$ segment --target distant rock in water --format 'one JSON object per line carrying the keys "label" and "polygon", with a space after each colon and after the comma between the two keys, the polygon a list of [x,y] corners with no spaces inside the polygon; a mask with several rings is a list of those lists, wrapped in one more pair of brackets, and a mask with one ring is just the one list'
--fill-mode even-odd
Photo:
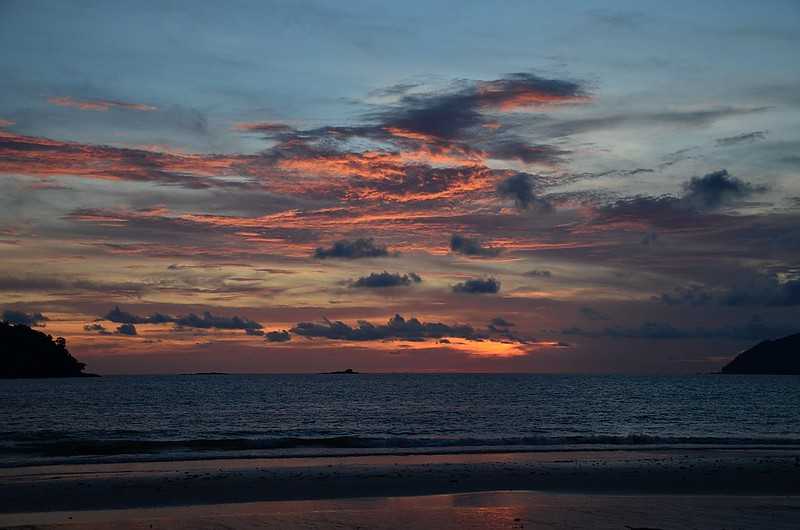
{"label": "distant rock in water", "polygon": [[764,341],[740,354],[722,369],[723,374],[751,374],[800,375],[800,332],[780,339]]}
{"label": "distant rock in water", "polygon": [[0,378],[32,378],[55,377],[85,377],[94,375],[82,373],[85,365],[73,357],[66,348],[66,339],[59,337],[53,340],[53,337],[22,324],[14,324],[7,322],[0,322]]}
{"label": "distant rock in water", "polygon": [[329,375],[334,375],[338,374],[353,375],[359,374],[359,372],[357,372],[352,369],[348,369],[341,371],[325,372],[322,374]]}

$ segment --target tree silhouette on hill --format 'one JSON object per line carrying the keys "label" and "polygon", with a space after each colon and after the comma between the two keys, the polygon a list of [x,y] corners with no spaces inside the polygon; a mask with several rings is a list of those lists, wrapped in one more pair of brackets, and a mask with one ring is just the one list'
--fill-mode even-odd
{"label": "tree silhouette on hill", "polygon": [[82,372],[86,365],[74,358],[66,348],[66,340],[61,337],[54,338],[50,335],[35,330],[23,324],[15,324],[3,321],[0,325],[0,378],[66,377],[82,377],[90,375]]}

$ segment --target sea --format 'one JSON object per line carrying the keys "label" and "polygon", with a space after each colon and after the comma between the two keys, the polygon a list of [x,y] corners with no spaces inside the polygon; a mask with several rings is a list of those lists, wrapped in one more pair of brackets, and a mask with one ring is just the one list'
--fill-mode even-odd
{"label": "sea", "polygon": [[663,376],[491,374],[224,375],[105,376],[100,378],[0,380],[0,467],[40,464],[172,460],[176,459],[469,452],[607,449],[654,447],[750,447],[755,446],[800,447],[800,377],[724,375]]}

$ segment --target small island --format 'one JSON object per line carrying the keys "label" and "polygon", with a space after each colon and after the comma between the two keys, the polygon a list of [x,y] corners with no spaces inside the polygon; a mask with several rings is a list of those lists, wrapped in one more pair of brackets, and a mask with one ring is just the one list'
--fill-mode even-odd
{"label": "small island", "polygon": [[348,369],[340,371],[327,372],[323,372],[323,375],[336,375],[340,374],[347,375],[356,375],[360,373],[358,372],[357,372],[352,369]]}
{"label": "small island", "polygon": [[743,352],[736,357],[721,370],[723,374],[747,374],[780,375],[800,375],[800,333],[773,340],[766,340]]}
{"label": "small island", "polygon": [[22,324],[14,324],[3,321],[0,325],[0,378],[41,378],[64,377],[96,377],[96,374],[87,374],[83,372],[85,364],[74,358],[66,348],[66,341],[63,337],[54,338],[49,335]]}

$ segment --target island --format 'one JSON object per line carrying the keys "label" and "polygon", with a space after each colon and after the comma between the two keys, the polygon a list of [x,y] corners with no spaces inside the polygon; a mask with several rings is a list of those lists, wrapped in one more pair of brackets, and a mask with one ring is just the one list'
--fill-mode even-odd
{"label": "island", "polygon": [[0,378],[41,378],[64,377],[96,377],[96,374],[88,374],[83,372],[85,365],[72,356],[66,347],[66,341],[63,337],[54,338],[49,335],[22,324],[15,324],[3,321],[0,325]]}
{"label": "island", "polygon": [[340,371],[327,372],[323,372],[323,375],[336,375],[340,374],[349,375],[356,375],[360,373],[358,372],[357,372],[352,369],[348,369]]}
{"label": "island", "polygon": [[800,375],[800,333],[773,340],[766,340],[743,352],[722,368],[722,374]]}

